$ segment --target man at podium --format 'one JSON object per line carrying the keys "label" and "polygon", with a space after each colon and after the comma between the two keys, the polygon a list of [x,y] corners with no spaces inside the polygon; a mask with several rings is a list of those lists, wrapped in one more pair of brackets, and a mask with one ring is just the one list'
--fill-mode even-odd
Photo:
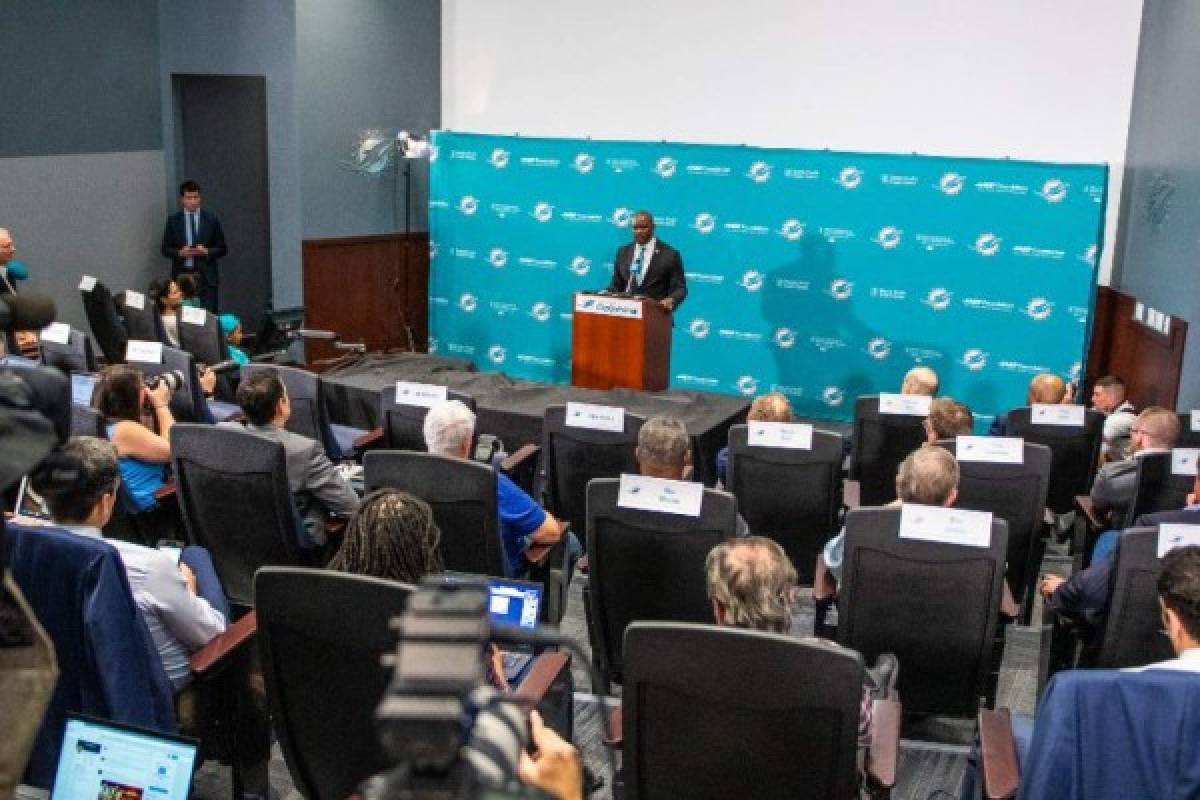
{"label": "man at podium", "polygon": [[660,306],[669,312],[677,308],[687,296],[686,280],[681,256],[676,249],[654,237],[654,219],[648,211],[640,210],[633,216],[632,225],[635,240],[619,248],[614,259],[614,270],[612,280],[607,288],[608,292],[632,294],[657,300]]}

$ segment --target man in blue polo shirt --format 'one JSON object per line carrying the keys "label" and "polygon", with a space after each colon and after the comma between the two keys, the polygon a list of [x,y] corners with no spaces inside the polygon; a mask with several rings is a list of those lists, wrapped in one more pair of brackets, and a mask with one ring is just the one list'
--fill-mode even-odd
{"label": "man in blue polo shirt", "polygon": [[[568,561],[571,568],[582,553],[582,548],[575,534],[566,531],[568,525],[547,512],[501,471],[497,471],[497,505],[501,534],[506,556],[506,570],[509,577],[523,577],[531,566],[524,555],[531,544],[556,544],[566,532]],[[423,429],[426,445],[429,452],[452,458],[469,458],[475,426],[475,415],[460,401],[452,400],[439,403],[430,408],[425,419]]]}

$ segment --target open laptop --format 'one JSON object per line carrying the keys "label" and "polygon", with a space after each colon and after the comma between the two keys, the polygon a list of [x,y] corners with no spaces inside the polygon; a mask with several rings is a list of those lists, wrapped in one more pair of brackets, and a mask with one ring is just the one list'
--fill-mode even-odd
{"label": "open laptop", "polygon": [[[543,593],[543,588],[540,583],[492,577],[487,577],[489,597],[488,602],[489,617],[492,624],[519,627],[527,630],[536,628],[541,616]],[[514,646],[509,644],[503,652],[503,666],[506,680],[512,685],[519,681],[534,656],[532,645]],[[465,578],[482,578],[462,573],[447,572],[444,577],[451,582]]]}
{"label": "open laptop", "polygon": [[197,759],[198,742],[188,738],[173,736],[69,713],[50,800],[187,800]]}

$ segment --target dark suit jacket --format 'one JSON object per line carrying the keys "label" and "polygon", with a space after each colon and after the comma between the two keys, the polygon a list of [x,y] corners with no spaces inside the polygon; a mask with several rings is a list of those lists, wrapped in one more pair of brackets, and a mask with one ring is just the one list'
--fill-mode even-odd
{"label": "dark suit jacket", "polygon": [[[634,294],[648,297],[657,300],[672,296],[677,310],[687,296],[686,282],[682,260],[678,251],[658,238],[649,264],[644,267],[643,278],[640,286],[635,285],[629,290]],[[630,267],[635,251],[635,244],[631,242],[618,249],[614,262],[614,273],[607,291],[624,293],[629,285]]]}
{"label": "dark suit jacket", "polygon": [[[199,210],[198,227],[193,243],[206,246],[209,251],[208,257],[194,257],[194,270],[202,274],[207,284],[215,287],[218,283],[218,262],[228,251],[220,221],[215,215],[202,208]],[[186,270],[185,263],[186,259],[178,253],[187,243],[184,212],[181,210],[168,216],[164,230],[161,248],[162,255],[172,260],[172,278]]]}

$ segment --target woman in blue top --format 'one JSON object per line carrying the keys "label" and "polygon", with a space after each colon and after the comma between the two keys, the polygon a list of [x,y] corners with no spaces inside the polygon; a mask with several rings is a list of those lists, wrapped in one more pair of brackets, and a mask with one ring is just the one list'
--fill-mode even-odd
{"label": "woman in blue top", "polygon": [[170,388],[163,380],[153,390],[146,387],[141,373],[125,364],[105,367],[99,374],[93,395],[93,406],[105,417],[107,435],[116,447],[121,478],[132,497],[136,511],[143,511],[156,506],[155,492],[165,483],[165,466],[170,460],[169,430],[175,422],[169,408]]}

